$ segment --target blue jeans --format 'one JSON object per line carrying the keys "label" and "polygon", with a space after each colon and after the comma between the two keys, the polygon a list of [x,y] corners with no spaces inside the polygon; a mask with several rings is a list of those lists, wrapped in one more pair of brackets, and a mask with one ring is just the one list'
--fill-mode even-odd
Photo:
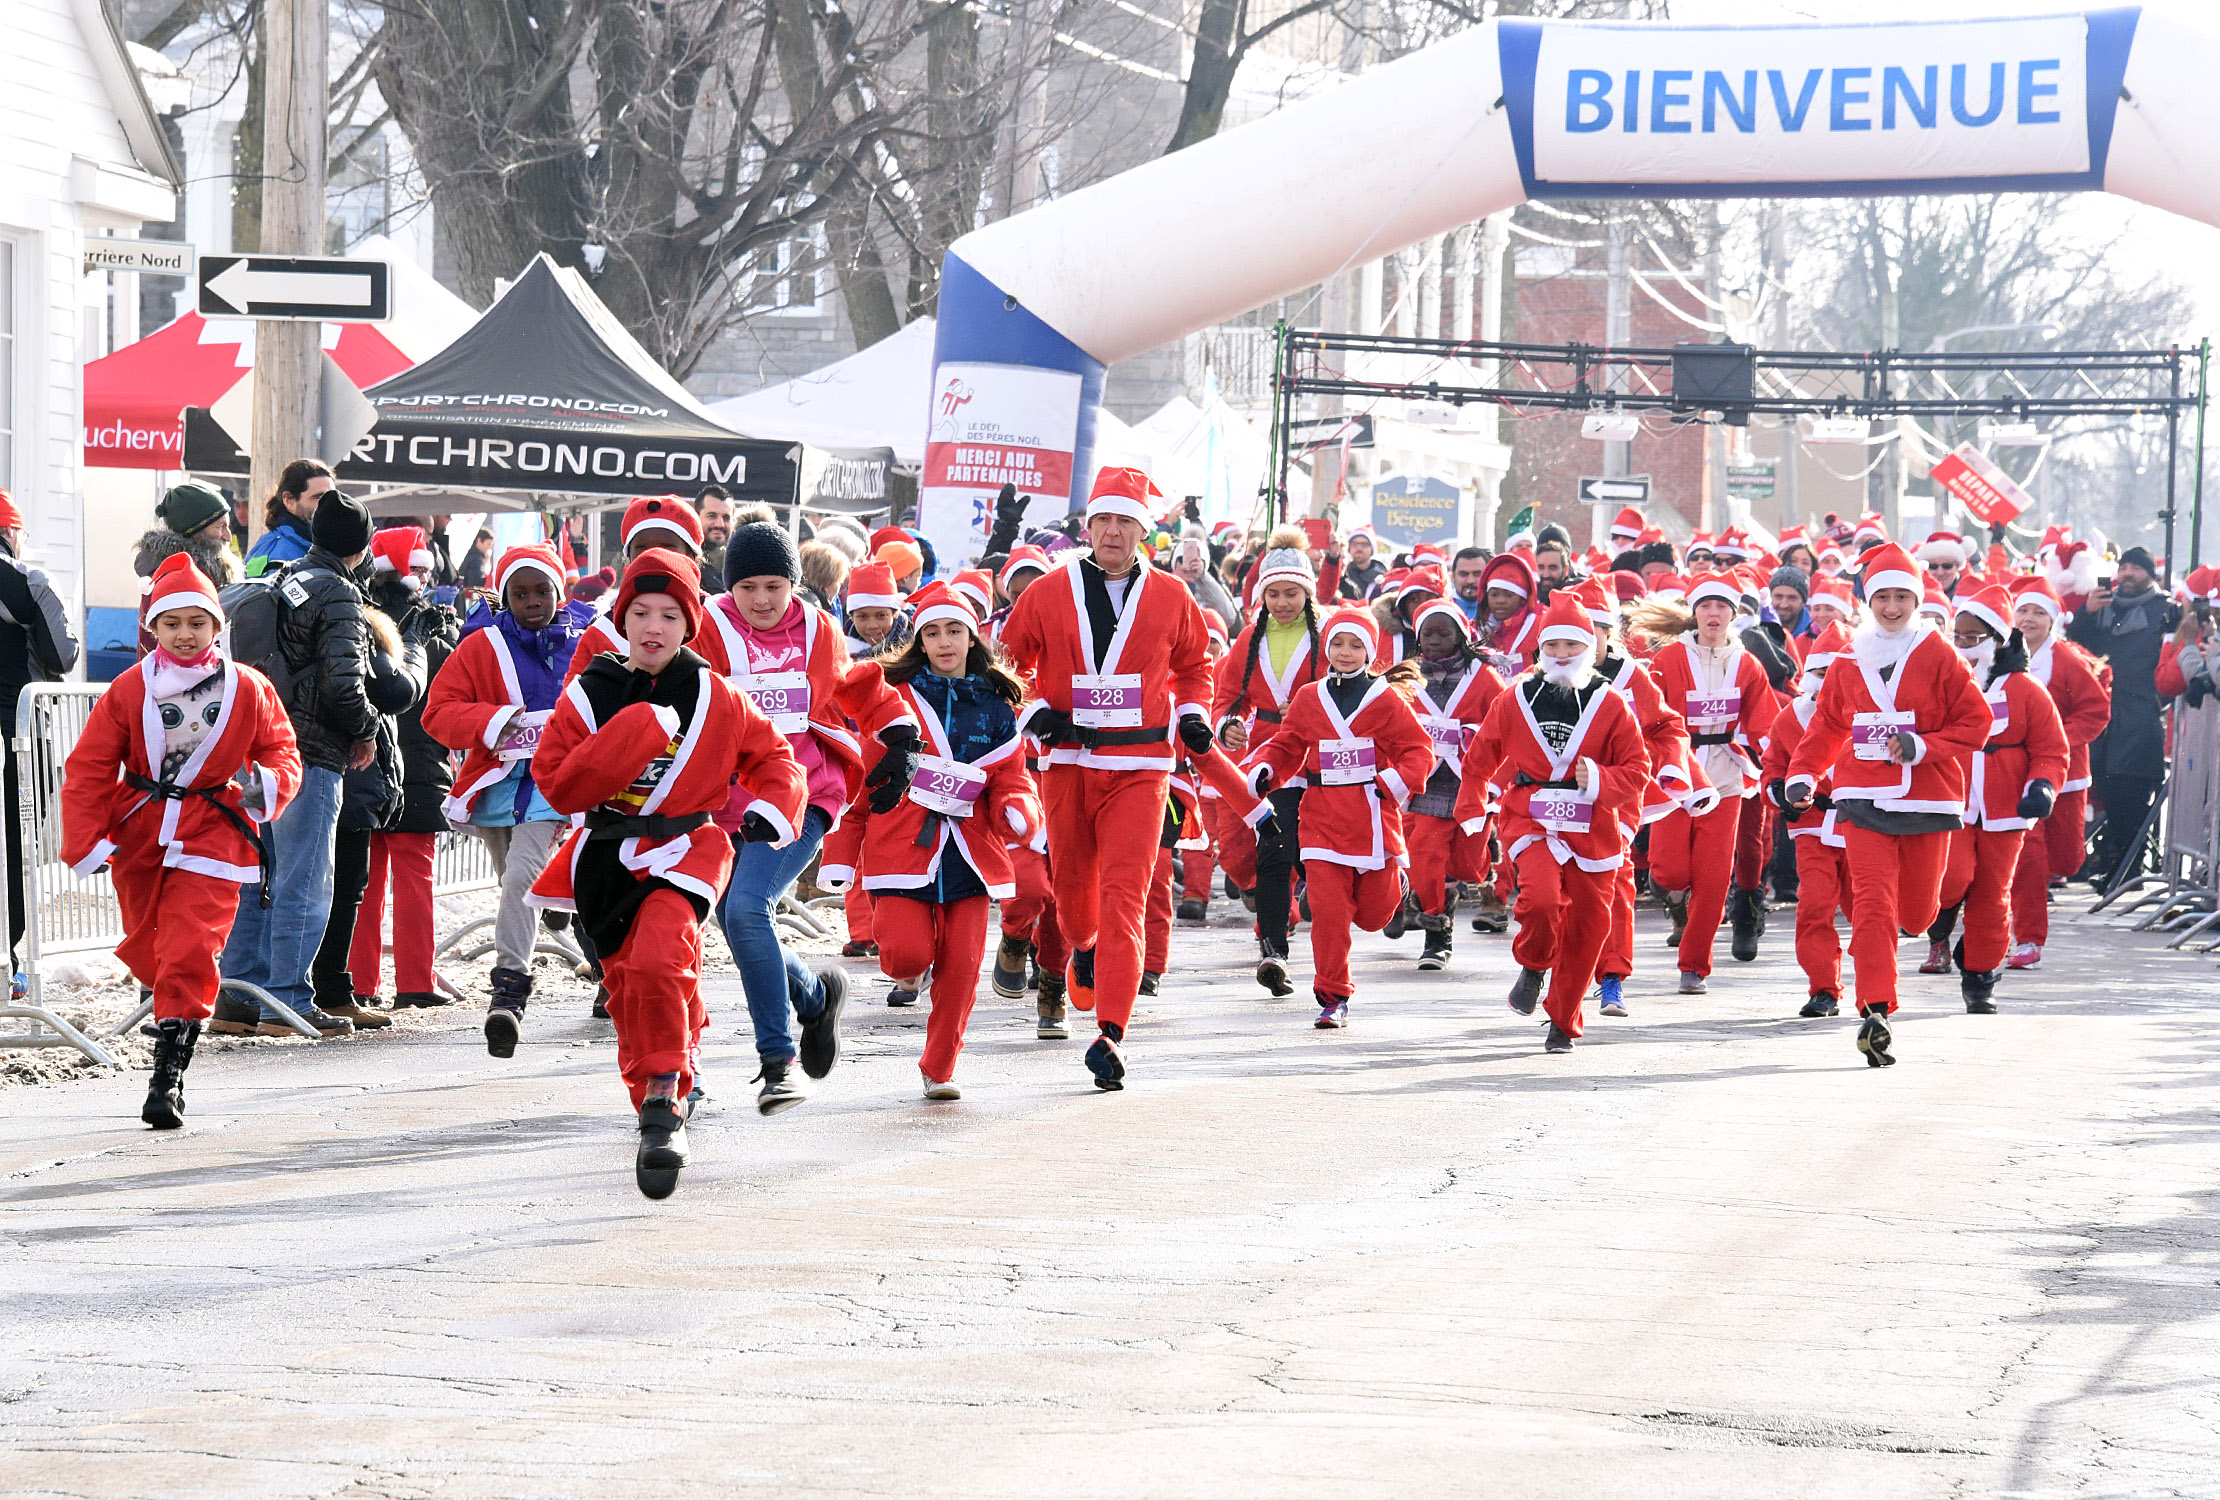
{"label": "blue jeans", "polygon": [[219,965],[223,978],[253,984],[305,1015],[312,1007],[310,969],[328,922],[334,886],[334,835],[341,804],[342,774],[321,768],[306,768],[299,793],[278,819],[260,830],[270,850],[272,905],[266,912],[260,907],[256,884],[242,885],[236,917]]}
{"label": "blue jeans", "polygon": [[771,911],[815,856],[832,822],[822,808],[808,808],[799,836],[783,848],[743,841],[734,834],[735,865],[717,915],[741,975],[755,1033],[759,1057],[766,1061],[792,1060],[798,1052],[790,1013],[805,1019],[816,1016],[825,1004],[822,986],[815,975],[781,945]]}

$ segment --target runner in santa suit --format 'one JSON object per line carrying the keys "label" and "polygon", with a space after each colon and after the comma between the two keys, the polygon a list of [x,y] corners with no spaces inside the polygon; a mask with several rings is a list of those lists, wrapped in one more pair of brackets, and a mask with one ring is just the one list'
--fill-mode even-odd
{"label": "runner in santa suit", "polygon": [[1534,567],[1526,554],[1514,551],[1497,555],[1486,564],[1481,577],[1481,613],[1475,622],[1477,639],[1485,657],[1505,677],[1517,676],[1536,660],[1538,625],[1543,610],[1538,600],[1539,588]]}
{"label": "runner in santa suit", "polygon": [[[693,507],[677,495],[637,497],[628,504],[621,525],[621,541],[627,568],[633,558],[652,548],[670,549],[698,561],[703,541],[701,522]],[[577,643],[566,679],[574,678],[597,654],[624,655],[624,644],[611,609],[596,613]],[[723,672],[725,663],[717,652],[721,643],[704,636],[690,647]],[[607,597],[613,602],[614,591]]]}
{"label": "runner in santa suit", "polygon": [[1683,807],[1650,826],[1651,875],[1676,919],[1680,994],[1706,993],[1717,931],[1725,912],[1743,799],[1756,794],[1755,750],[1776,714],[1776,701],[1763,666],[1743,647],[1732,626],[1742,589],[1729,575],[1705,574],[1691,583],[1686,614],[1653,605],[1637,612],[1636,619],[1654,637],[1690,618],[1694,628],[1660,648],[1649,665],[1668,706],[1685,720],[1694,757],[1709,786],[1686,792]]}
{"label": "runner in santa suit", "polygon": [[[1783,810],[1797,862],[1796,957],[1807,979],[1807,1000],[1798,1014],[1805,1019],[1837,1016],[1841,991],[1842,947],[1835,923],[1838,911],[1847,911],[1849,887],[1846,838],[1836,824],[1831,770],[1821,775],[1810,804],[1793,817]],[[1806,646],[1799,695],[1775,719],[1765,743],[1761,767],[1768,798],[1781,809],[1787,772],[1816,704],[1818,691],[1830,666],[1850,650],[1850,637],[1840,624],[1829,624]]]}
{"label": "runner in santa suit", "polygon": [[1096,1011],[1099,1033],[1085,1060],[1099,1089],[1122,1089],[1126,1068],[1121,1047],[1142,973],[1142,920],[1174,755],[1174,735],[1198,754],[1215,744],[1208,716],[1212,683],[1202,611],[1181,581],[1142,560],[1139,545],[1153,519],[1147,502],[1159,492],[1138,469],[1107,468],[1098,475],[1085,517],[1093,555],[1057,568],[1025,590],[1004,625],[1003,645],[1031,683],[1034,698],[1020,722],[1048,751],[1042,784],[1059,923],[1072,951],[1067,984],[1073,1005]]}
{"label": "runner in santa suit", "polygon": [[[1684,807],[1691,789],[1708,790],[1708,782],[1694,762],[1685,721],[1667,703],[1648,666],[1620,647],[1615,630],[1618,612],[1600,580],[1591,577],[1575,590],[1598,634],[1597,672],[1622,696],[1634,712],[1652,773],[1642,798],[1641,819],[1645,829]],[[1632,975],[1637,863],[1632,857],[1615,872],[1611,929],[1597,967],[1597,1001],[1601,1015],[1623,1018],[1631,1013],[1623,982]]]}
{"label": "runner in santa suit", "polygon": [[[1065,973],[1069,958],[1058,924],[1048,864],[1045,828],[1036,828],[1028,838],[1010,840],[1005,847],[1012,861],[1014,894],[1000,903],[1001,936],[991,984],[999,997],[1021,1001],[1030,988],[1036,989],[1037,1038],[1058,1041],[1068,1037]],[[1050,571],[1049,554],[1031,543],[1013,546],[999,578],[1002,593],[1012,602],[985,621],[986,638],[1000,643],[1002,625],[1024,591]],[[1022,757],[1038,797],[1039,793],[1037,743],[1028,740]]]}
{"label": "runner in santa suit", "polygon": [[1962,994],[1969,1013],[1994,1014],[1993,988],[2002,971],[2010,937],[2011,888],[2027,827],[2053,811],[2057,788],[2065,779],[2069,756],[2062,721],[2048,691],[2027,672],[2025,647],[2013,624],[2010,597],[2002,587],[1960,589],[1953,639],[1990,704],[1993,720],[1988,740],[1969,760],[1969,788],[1963,827],[1953,834],[1936,919],[1927,931],[1931,941],[1947,955],[1951,929],[1962,905],[1965,929],[1958,956]]}
{"label": "runner in santa suit", "polygon": [[1851,947],[1859,1011],[1865,1018],[1856,1042],[1871,1067],[1893,1064],[1891,1016],[1897,1005],[1897,932],[1925,930],[1937,910],[1950,833],[1960,825],[1966,792],[1964,758],[1986,743],[1992,712],[1964,662],[1946,640],[1918,624],[1919,571],[1900,546],[1884,542],[1865,554],[1866,607],[1871,619],[1830,667],[1783,784],[1784,810],[1796,816],[1812,805],[1820,778],[1832,771],[1838,828],[1844,834],[1851,877]]}
{"label": "runner in santa suit", "polygon": [[1493,667],[1482,660],[1462,611],[1448,600],[1434,599],[1417,612],[1419,692],[1412,702],[1434,748],[1435,764],[1406,809],[1405,837],[1409,850],[1411,899],[1426,937],[1418,965],[1421,972],[1446,969],[1452,953],[1456,897],[1451,882],[1483,883],[1490,873],[1488,826],[1472,834],[1459,825],[1456,814],[1466,733],[1480,724],[1506,685]]}
{"label": "runner in santa suit", "polygon": [[2049,885],[2052,878],[2064,878],[2077,872],[2086,858],[2085,820],[2090,779],[2090,747],[2110,723],[2110,699],[2101,674],[2107,669],[2060,633],[2065,613],[2055,590],[2045,579],[2030,577],[2014,583],[2014,620],[2028,649],[2030,677],[2047,688],[2061,716],[2070,762],[2053,811],[2027,832],[2013,880],[2013,947],[2006,963],[2011,969],[2037,968],[2049,931]]}
{"label": "runner in santa suit", "polygon": [[[750,843],[789,844],[801,823],[808,788],[785,736],[685,644],[701,629],[703,615],[697,566],[674,551],[651,549],[630,561],[611,613],[625,635],[626,655],[601,654],[571,682],[542,733],[533,763],[534,777],[551,806],[582,819],[534,885],[533,904],[574,912],[601,955],[620,1068],[639,1118],[636,1182],[648,1198],[668,1197],[689,1157],[685,1129],[706,1015],[700,995],[701,924],[718,898],[734,860],[733,844],[712,821],[737,786],[747,798],[741,837]],[[828,1028],[811,1028],[803,1040],[805,1065],[838,1043]]]}
{"label": "runner in santa suit", "polygon": [[[1206,925],[1216,868],[1217,829],[1221,820],[1212,816],[1211,805],[1221,799],[1215,789],[1204,782],[1193,784],[1199,801],[1191,825],[1184,830],[1181,843],[1179,900],[1176,915],[1181,925]],[[1230,645],[1220,615],[1207,608],[1203,612],[1214,676],[1217,664],[1229,653]]]}
{"label": "runner in santa suit", "polygon": [[61,789],[62,861],[81,879],[104,867],[111,873],[124,931],[115,955],[150,993],[156,1034],[153,1069],[140,1118],[156,1130],[181,1128],[184,1120],[184,1076],[220,988],[219,961],[246,886],[261,880],[260,899],[267,904],[269,873],[253,830],[277,817],[301,786],[301,761],[288,713],[275,687],[257,670],[229,661],[220,642],[225,619],[215,586],[184,552],[165,559],[150,577],[141,616],[155,646],[114,680],[96,701],[67,760]]}
{"label": "runner in santa suit", "polygon": [[[1306,555],[1291,547],[1266,552],[1255,574],[1261,609],[1234,640],[1214,680],[1213,718],[1220,742],[1233,752],[1253,756],[1277,734],[1295,691],[1325,675],[1312,573]],[[1278,998],[1294,992],[1287,973],[1302,800],[1308,781],[1293,774],[1275,784],[1271,796],[1277,834],[1258,837],[1254,886],[1259,957],[1256,980]]]}
{"label": "runner in santa suit", "polygon": [[1457,811],[1468,832],[1484,825],[1491,783],[1500,788],[1499,835],[1519,875],[1513,955],[1521,970],[1508,998],[1514,1012],[1532,1015],[1548,975],[1546,1052],[1568,1052],[1583,1029],[1582,1002],[1611,925],[1612,887],[1638,822],[1650,768],[1634,713],[1592,666],[1597,635],[1584,607],[1569,593],[1551,601],[1536,630],[1540,661],[1500,695],[1466,748]]}
{"label": "runner in santa suit", "polygon": [[1435,762],[1434,744],[1404,695],[1416,685],[1418,672],[1403,664],[1378,677],[1370,669],[1378,647],[1378,627],[1368,609],[1344,606],[1329,615],[1322,632],[1327,678],[1306,684],[1292,696],[1283,725],[1249,757],[1251,787],[1260,792],[1301,774],[1307,781],[1301,851],[1309,890],[1317,1029],[1343,1028],[1354,991],[1348,960],[1353,928],[1379,931],[1404,899],[1402,811],[1414,788],[1424,787]]}

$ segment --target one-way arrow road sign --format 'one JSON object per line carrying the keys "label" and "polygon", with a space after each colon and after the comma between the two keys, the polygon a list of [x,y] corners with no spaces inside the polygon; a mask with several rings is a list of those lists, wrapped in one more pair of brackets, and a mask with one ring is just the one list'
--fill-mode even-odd
{"label": "one-way arrow road sign", "polygon": [[199,261],[197,310],[205,317],[242,317],[286,321],[379,322],[390,317],[389,265],[381,260],[253,255],[205,255]]}
{"label": "one-way arrow road sign", "polygon": [[1578,482],[1578,498],[1584,502],[1596,504],[1630,504],[1639,506],[1647,502],[1650,494],[1650,477],[1645,475],[1616,478],[1596,477],[1581,477]]}

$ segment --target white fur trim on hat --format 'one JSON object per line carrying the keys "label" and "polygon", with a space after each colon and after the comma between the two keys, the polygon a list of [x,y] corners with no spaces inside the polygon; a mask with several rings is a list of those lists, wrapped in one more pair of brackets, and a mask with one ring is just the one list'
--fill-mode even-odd
{"label": "white fur trim on hat", "polygon": [[167,610],[193,608],[207,612],[220,626],[227,621],[217,597],[194,589],[185,589],[168,593],[150,600],[142,612],[142,618],[150,622]]}
{"label": "white fur trim on hat", "polygon": [[507,583],[520,571],[536,571],[547,577],[555,587],[559,600],[565,586],[565,581],[558,569],[550,565],[546,559],[528,556],[511,563],[507,570],[501,573],[496,581],[496,595],[505,597]]}
{"label": "white fur trim on hat", "polygon": [[2000,618],[1993,609],[1980,601],[1977,595],[1955,601],[1955,612],[1971,614],[1981,620],[1993,630],[2000,640],[2008,639],[2015,628],[2009,619]]}
{"label": "white fur trim on hat", "polygon": [[1132,518],[1146,527],[1154,524],[1154,518],[1142,502],[1127,496],[1110,494],[1098,496],[1088,501],[1084,517],[1090,522],[1099,515],[1116,515]]}
{"label": "white fur trim on hat", "polygon": [[1924,595],[1922,581],[1911,573],[1900,570],[1889,570],[1869,575],[1864,580],[1864,591],[1867,598],[1882,589],[1895,588],[1907,590],[1917,595]]}
{"label": "white fur trim on hat", "polygon": [[1538,640],[1541,645],[1554,641],[1583,642],[1592,645],[1597,638],[1592,626],[1584,628],[1565,623],[1558,623],[1546,626],[1540,631]]}
{"label": "white fur trim on hat", "polygon": [[1685,597],[1685,603],[1692,609],[1699,603],[1710,598],[1728,603],[1732,607],[1739,607],[1741,600],[1741,590],[1733,581],[1719,577],[1710,577],[1693,586]]}
{"label": "white fur trim on hat", "polygon": [[1322,644],[1328,644],[1339,635],[1346,634],[1355,635],[1365,642],[1368,650],[1377,651],[1378,647],[1377,627],[1368,621],[1361,622],[1354,618],[1342,618],[1329,621],[1322,632]]}
{"label": "white fur trim on hat", "polygon": [[976,636],[980,626],[979,617],[962,604],[944,601],[929,605],[919,610],[912,620],[912,632],[921,632],[927,624],[941,620],[952,620],[961,622]]}

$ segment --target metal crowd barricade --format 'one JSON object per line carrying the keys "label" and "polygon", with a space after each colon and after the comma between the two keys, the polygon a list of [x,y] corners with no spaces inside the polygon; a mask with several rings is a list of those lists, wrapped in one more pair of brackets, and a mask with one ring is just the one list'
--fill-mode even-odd
{"label": "metal crowd barricade", "polygon": [[[21,835],[24,936],[21,949],[28,986],[25,1002],[0,1008],[0,1017],[29,1021],[27,1029],[0,1037],[0,1047],[17,1048],[67,1045],[105,1066],[120,1067],[115,1058],[44,1005],[41,959],[67,953],[111,950],[123,937],[120,909],[108,874],[76,875],[61,861],[60,789],[64,762],[80,736],[105,685],[42,682],[22,689],[10,746],[18,764],[17,816]],[[0,883],[0,907],[5,905],[4,883]]]}
{"label": "metal crowd barricade", "polygon": [[[2163,843],[2165,871],[2174,888],[2143,926],[2178,931],[2169,947],[2187,947],[2220,926],[2220,699],[2208,698],[2195,707],[2179,701],[2172,710],[2173,739]],[[2206,953],[2220,947],[2220,936],[2197,945]]]}

